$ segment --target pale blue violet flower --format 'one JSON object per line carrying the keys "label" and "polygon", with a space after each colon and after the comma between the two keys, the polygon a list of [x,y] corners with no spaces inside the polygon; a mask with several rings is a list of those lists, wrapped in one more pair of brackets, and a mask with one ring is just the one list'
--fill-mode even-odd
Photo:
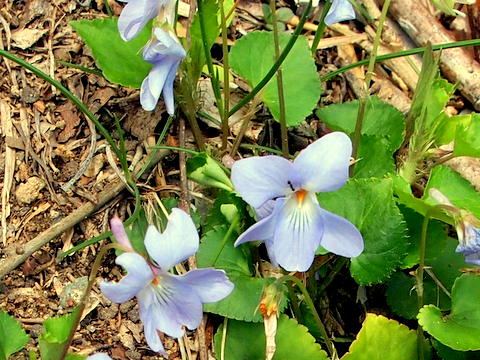
{"label": "pale blue violet flower", "polygon": [[357,257],[363,250],[364,246],[362,236],[355,226],[345,219],[321,208],[316,197],[316,192],[325,192],[337,190],[345,184],[348,178],[348,171],[352,147],[349,137],[342,132],[335,132],[325,136],[311,144],[296,157],[293,162],[278,156],[251,157],[235,162],[232,168],[232,181],[236,190],[245,201],[255,209],[260,220],[244,232],[235,242],[235,246],[251,241],[264,241],[271,261],[275,265],[281,265],[286,271],[306,271],[313,262],[316,250],[321,246],[336,254],[348,257]]}
{"label": "pale blue violet flower", "polygon": [[180,61],[187,55],[185,51],[173,32],[168,32],[161,28],[155,28],[153,32],[153,40],[143,49],[143,56],[144,60],[152,64],[153,66],[148,75],[142,82],[140,96],[140,101],[143,108],[148,111],[152,111],[155,107],[161,93],[163,93],[163,97],[167,111],[172,116],[174,112],[174,103],[173,84]]}
{"label": "pale blue violet flower", "polygon": [[118,21],[118,28],[121,36],[124,41],[129,41],[138,35],[149,21],[157,17],[160,19],[161,23],[167,23],[173,26],[175,13],[175,7],[176,1],[168,0],[119,0],[128,3],[122,11]]}
{"label": "pale blue violet flower", "polygon": [[331,25],[339,22],[348,20],[355,19],[355,12],[353,7],[348,0],[332,0],[332,4],[326,16],[324,21],[326,25]]}
{"label": "pale blue violet flower", "polygon": [[[100,287],[103,294],[114,303],[123,303],[136,296],[139,306],[139,315],[144,327],[146,341],[152,350],[166,355],[158,333],[160,331],[172,337],[178,338],[184,335],[183,325],[192,330],[199,326],[203,314],[202,303],[207,303],[219,301],[229,295],[234,286],[228,279],[224,271],[211,268],[205,268],[192,270],[183,275],[175,275],[167,271],[191,256],[197,251],[199,244],[199,238],[194,224],[190,216],[180,209],[172,209],[165,232],[161,233],[153,226],[148,227],[144,241],[145,247],[151,260],[147,260],[139,254],[134,252],[126,252],[117,257],[116,263],[125,268],[128,274],[118,282],[101,282]],[[124,228],[112,227],[115,236],[118,240],[126,237]]]}
{"label": "pale blue violet flower", "polygon": [[435,188],[430,188],[429,193],[430,197],[440,204],[445,211],[453,218],[458,238],[459,243],[455,251],[464,255],[466,263],[474,265],[480,266],[480,221],[470,212],[459,208],[452,204],[450,201],[442,192]]}
{"label": "pale blue violet flower", "polygon": [[112,360],[111,357],[104,353],[97,353],[95,354],[90,356],[85,360]]}

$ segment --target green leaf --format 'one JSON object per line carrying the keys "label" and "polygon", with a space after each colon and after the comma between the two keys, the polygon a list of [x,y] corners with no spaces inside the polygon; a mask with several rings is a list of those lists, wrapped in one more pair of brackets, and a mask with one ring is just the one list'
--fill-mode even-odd
{"label": "green leaf", "polygon": [[[287,126],[296,126],[310,114],[317,103],[321,92],[321,85],[314,61],[311,55],[306,37],[300,36],[282,65]],[[246,80],[253,87],[258,84],[274,64],[275,57],[273,36],[272,32],[253,31],[239,39],[232,48],[230,54],[230,65],[235,72]],[[265,103],[276,120],[280,120],[280,114],[276,75],[274,76],[261,92],[261,98]],[[281,49],[285,47],[292,35],[281,33],[279,39]]]}
{"label": "green leaf", "polygon": [[204,153],[200,153],[187,160],[187,173],[189,178],[198,183],[206,186],[215,187],[229,191],[233,191],[233,186],[229,178],[222,167],[218,163],[218,162],[208,155]]}
{"label": "green leaf", "polygon": [[465,115],[461,115],[449,116],[445,115],[442,119],[436,130],[435,139],[435,143],[438,145],[442,145],[447,144],[454,141],[457,128],[461,126],[467,127],[471,122],[472,114]]}
{"label": "green leaf", "polygon": [[[368,101],[361,134],[364,135],[375,136],[379,138],[385,137],[387,141],[387,147],[392,153],[398,149],[403,142],[405,129],[405,122],[403,114],[397,109],[375,96],[371,96]],[[335,130],[342,131],[350,135],[354,134],[355,125],[357,120],[359,101],[354,101],[330,105],[317,110],[317,115],[321,121],[325,122],[330,129]]]}
{"label": "green leaf", "polygon": [[433,339],[432,343],[435,349],[437,350],[437,354],[444,360],[478,360],[480,357],[480,351],[458,351],[454,350],[443,344]]}
{"label": "green leaf", "polygon": [[[414,319],[418,313],[418,302],[417,293],[415,289],[416,283],[415,277],[406,275],[402,272],[396,272],[390,279],[386,293],[387,301],[390,308],[397,314],[407,319]],[[425,274],[424,285],[424,304],[433,304],[440,307],[443,310],[449,310],[451,306],[451,302],[447,295],[443,292],[427,274]]]}
{"label": "green leaf", "polygon": [[207,267],[213,267],[224,270],[228,272],[234,272],[250,276],[252,273],[251,256],[249,252],[249,247],[244,246],[238,247],[234,247],[233,245],[238,235],[233,231],[228,238],[226,238],[229,225],[217,225],[210,230],[204,233],[196,257],[198,267],[202,268]]}
{"label": "green leaf", "polygon": [[241,229],[245,229],[252,224],[252,220],[248,213],[247,204],[239,197],[234,193],[222,190],[218,194],[212,208],[208,214],[204,225],[205,227],[204,232],[206,232],[218,225],[223,225],[231,222],[231,219],[226,216],[225,205],[233,205],[240,217],[242,223],[237,230],[240,234]]}
{"label": "green leaf", "polygon": [[480,350],[480,308],[477,301],[480,297],[480,277],[474,275],[464,274],[455,281],[452,292],[452,310],[449,315],[443,315],[440,309],[432,305],[423,306],[418,315],[419,324],[431,335],[439,341],[455,350],[465,351],[474,350]]}
{"label": "green leaf", "polygon": [[388,150],[389,144],[385,137],[362,135],[359,148],[358,161],[355,167],[355,178],[365,178],[376,177],[381,178],[385,176],[386,174],[395,172],[395,164],[392,150]]}
{"label": "green leaf", "polygon": [[359,333],[358,332],[357,338],[351,345],[348,353],[343,356],[341,360],[413,360],[417,359],[417,337],[416,332],[401,324],[394,320],[388,319],[382,316],[368,313],[366,318]]}
{"label": "green leaf", "polygon": [[480,218],[480,195],[473,187],[470,182],[453,170],[446,166],[435,166],[432,171],[426,188],[424,194],[424,200],[433,205],[437,204],[429,195],[429,189],[433,187],[439,190],[457,207],[470,211],[478,218]]}
{"label": "green leaf", "polygon": [[63,316],[50,318],[44,321],[44,331],[39,338],[39,345],[41,357],[42,359],[55,360],[59,360],[67,343],[68,337],[74,322],[78,307],[71,313]]}
{"label": "green leaf", "polygon": [[365,249],[361,255],[352,259],[350,269],[352,276],[359,284],[364,285],[381,282],[388,278],[393,271],[401,265],[409,244],[406,237],[406,228],[404,220],[393,198],[393,183],[391,179],[360,179],[358,180],[351,180],[340,190],[328,193],[322,193],[318,195],[320,205],[324,208],[348,219],[360,230],[364,239]]}
{"label": "green leaf", "polygon": [[455,156],[463,156],[480,157],[480,114],[472,114],[470,125],[466,126],[458,125],[455,136],[455,142],[453,154]]}
{"label": "green leaf", "polygon": [[[419,263],[419,246],[421,238],[421,233],[424,217],[416,212],[406,207],[400,206],[401,211],[407,224],[408,231],[407,233],[410,243],[406,256],[403,261],[402,268],[411,268]],[[441,254],[447,243],[448,238],[444,223],[431,219],[429,223],[427,231],[426,256],[427,261],[431,259],[434,259]]]}
{"label": "green leaf", "polygon": [[[327,355],[315,341],[304,326],[299,324],[294,319],[290,319],[284,315],[279,315],[276,339],[276,350],[273,360],[328,360]],[[249,323],[229,320],[227,324],[225,347],[225,360],[265,360],[265,334],[263,324]],[[215,351],[218,359],[220,359],[223,329],[222,324],[215,335]]]}
{"label": "green leaf", "polygon": [[26,345],[29,340],[29,337],[23,329],[18,321],[14,318],[8,315],[7,313],[0,310],[0,360],[7,360],[9,356],[15,353],[20,350]]}
{"label": "green leaf", "polygon": [[148,74],[152,65],[143,60],[141,50],[150,38],[151,34],[151,22],[145,27],[139,35],[132,40],[128,42],[123,41],[120,36],[117,25],[118,18],[109,17],[109,18],[89,20],[72,21],[70,24],[79,34],[91,50],[98,66],[102,71],[106,79],[113,83],[136,88],[140,88],[142,81]]}
{"label": "green leaf", "polygon": [[[262,317],[258,309],[264,286],[274,281],[274,278],[255,278],[242,274],[237,274],[230,272],[228,274],[229,280],[233,282],[235,286],[231,294],[220,302],[204,304],[205,311],[224,316],[233,319],[251,322],[262,322]],[[286,298],[284,297],[279,308],[280,313],[286,308]]]}

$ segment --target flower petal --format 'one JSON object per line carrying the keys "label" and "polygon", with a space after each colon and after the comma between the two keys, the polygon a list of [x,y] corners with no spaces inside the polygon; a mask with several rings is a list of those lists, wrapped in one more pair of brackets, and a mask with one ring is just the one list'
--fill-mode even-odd
{"label": "flower petal", "polygon": [[148,342],[149,346],[158,346],[152,329],[156,329],[163,332],[172,337],[181,337],[184,333],[182,326],[185,326],[191,330],[196,328],[200,323],[203,314],[201,301],[193,288],[188,284],[180,280],[177,276],[167,273],[163,273],[157,277],[159,284],[157,285],[152,284],[147,287],[137,296],[139,305],[139,314],[141,319],[145,326],[145,330],[149,332],[149,338],[152,343]]}
{"label": "flower petal", "polygon": [[283,204],[286,199],[282,198],[276,200],[273,212],[250,227],[244,232],[240,235],[234,244],[235,247],[246,242],[257,241],[265,241],[269,239],[273,238],[275,227],[275,220],[276,214],[274,214],[275,210],[279,208],[279,204]]}
{"label": "flower petal", "polygon": [[331,25],[339,22],[348,20],[355,19],[355,12],[353,7],[348,0],[333,0],[332,5],[325,18],[325,25]]}
{"label": "flower petal", "polygon": [[133,251],[133,248],[128,237],[126,233],[122,222],[118,216],[114,216],[110,221],[110,226],[116,241],[123,247],[124,247],[126,251]]}
{"label": "flower petal", "polygon": [[315,141],[302,151],[295,159],[293,163],[294,173],[301,188],[309,191],[318,192],[326,192],[336,190],[343,186],[348,178],[348,172],[352,146],[350,138],[345,134],[341,132],[333,132]]}
{"label": "flower petal", "polygon": [[111,357],[104,353],[95,353],[97,354],[91,355],[85,360],[112,360]]}
{"label": "flower petal", "polygon": [[100,289],[105,296],[113,302],[118,303],[126,302],[135,296],[153,280],[154,276],[149,266],[143,257],[136,253],[130,252],[122,254],[116,258],[116,263],[121,266],[127,271],[127,275],[122,278],[119,282],[107,282],[103,281],[100,285]]}
{"label": "flower petal", "polygon": [[144,110],[149,111],[153,111],[155,108],[159,98],[162,90],[166,82],[169,70],[172,65],[172,59],[167,59],[157,64],[152,68],[147,76],[143,81],[141,86],[140,97],[140,102]]}
{"label": "flower petal", "polygon": [[361,254],[364,248],[364,244],[362,236],[358,229],[350,222],[344,218],[323,209],[320,209],[324,224],[324,233],[320,244],[327,250],[338,255],[351,258],[355,257]]}
{"label": "flower petal", "polygon": [[319,245],[323,234],[323,220],[320,212],[321,210],[314,193],[307,193],[300,204],[296,200],[295,195],[291,196],[284,204],[275,204],[280,208],[273,211],[278,213],[275,217],[275,230],[272,249],[274,257],[278,264],[288,271],[306,271],[311,265],[314,259],[315,252]]}
{"label": "flower petal", "polygon": [[228,296],[234,288],[234,284],[230,282],[224,271],[211,268],[204,268],[192,270],[178,278],[181,281],[190,285],[196,292],[203,303],[207,303],[216,302]]}
{"label": "flower petal", "polygon": [[170,116],[174,114],[174,99],[173,86],[176,75],[176,74],[180,61],[178,61],[171,67],[168,75],[165,82],[162,92],[165,105],[167,112]]}
{"label": "flower petal", "polygon": [[182,210],[174,207],[170,215],[166,229],[162,234],[153,226],[148,227],[144,242],[148,253],[162,270],[166,271],[194,254],[198,250],[199,242],[199,237],[194,224],[190,216]]}
{"label": "flower petal", "polygon": [[122,12],[118,20],[118,28],[121,36],[124,41],[129,41],[138,35],[150,20],[156,17],[162,5],[162,1],[156,0],[130,0],[122,11]]}
{"label": "flower petal", "polygon": [[256,156],[236,161],[232,168],[231,179],[235,189],[245,201],[255,208],[259,208],[267,201],[288,194],[291,190],[288,183],[290,174],[292,173],[292,163],[284,158],[277,156],[272,155],[260,157]]}
{"label": "flower petal", "polygon": [[465,256],[465,263],[473,265],[480,266],[480,252],[476,252],[478,253],[470,254]]}

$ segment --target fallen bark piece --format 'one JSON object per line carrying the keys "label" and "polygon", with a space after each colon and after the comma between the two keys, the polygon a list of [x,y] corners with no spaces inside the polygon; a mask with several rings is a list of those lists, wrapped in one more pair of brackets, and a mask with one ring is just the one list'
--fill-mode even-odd
{"label": "fallen bark piece", "polygon": [[[438,20],[423,6],[421,2],[414,0],[393,0],[390,6],[390,12],[396,19],[399,24],[418,45],[425,46],[429,44],[436,44],[454,42],[457,41],[450,32],[446,30]],[[462,93],[473,105],[476,110],[480,110],[480,64],[472,58],[466,50],[461,48],[442,50],[441,57],[441,69],[443,73],[451,82],[459,84],[459,89]]]}

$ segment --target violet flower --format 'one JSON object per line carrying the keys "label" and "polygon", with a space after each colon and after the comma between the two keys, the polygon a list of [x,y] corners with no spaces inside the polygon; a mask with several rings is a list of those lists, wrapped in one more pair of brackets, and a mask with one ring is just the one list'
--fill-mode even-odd
{"label": "violet flower", "polygon": [[88,356],[86,360],[112,360],[111,357],[104,353],[97,353],[93,355]]}
{"label": "violet flower", "polygon": [[173,25],[175,12],[175,7],[176,1],[168,0],[119,0],[128,3],[122,11],[118,21],[118,28],[121,36],[124,41],[129,41],[138,35],[149,21],[157,17],[164,20],[163,22]]}
{"label": "violet flower", "polygon": [[140,96],[140,101],[143,108],[147,111],[152,111],[155,107],[161,93],[163,93],[163,97],[167,111],[172,116],[174,112],[174,103],[173,84],[180,61],[187,55],[185,51],[174,34],[166,31],[160,28],[155,28],[153,32],[154,39],[143,49],[143,59],[153,65],[153,67],[148,75],[142,82]]}
{"label": "violet flower", "polygon": [[324,21],[326,25],[331,25],[339,22],[348,20],[355,19],[355,12],[353,7],[348,0],[332,0],[332,4],[326,16]]}
{"label": "violet flower", "polygon": [[470,212],[459,208],[452,204],[448,198],[436,188],[430,188],[429,193],[430,197],[440,204],[441,206],[453,219],[457,234],[459,243],[455,251],[464,255],[466,263],[474,265],[480,266],[480,221]]}
{"label": "violet flower", "polygon": [[348,257],[357,257],[363,250],[364,246],[362,236],[355,226],[345,219],[321,208],[315,193],[333,191],[343,186],[348,178],[348,171],[352,147],[349,137],[342,132],[335,132],[325,136],[311,144],[298,155],[293,162],[278,156],[251,157],[235,162],[232,168],[232,181],[236,190],[247,203],[254,207],[261,220],[245,231],[235,242],[235,246],[251,241],[264,241],[270,258],[274,265],[278,264],[288,271],[306,271],[312,263],[317,249],[320,245],[333,253]]}
{"label": "violet flower", "polygon": [[[197,251],[199,244],[199,238],[194,224],[190,216],[180,209],[175,208],[170,215],[166,229],[162,234],[152,225],[148,227],[144,243],[147,251],[152,260],[148,260],[134,252],[126,252],[117,257],[116,263],[125,268],[128,274],[118,282],[101,282],[100,287],[103,294],[114,303],[124,303],[135,296],[139,305],[139,315],[144,327],[146,341],[152,350],[164,354],[166,354],[158,334],[158,330],[172,337],[178,338],[184,335],[183,325],[192,330],[197,328],[200,323],[203,314],[202,303],[216,302],[228,296],[233,289],[233,285],[228,279],[224,271],[207,268],[192,270],[183,275],[175,275],[167,271],[191,256]],[[124,228],[112,227],[116,239],[124,239],[126,235]]]}

